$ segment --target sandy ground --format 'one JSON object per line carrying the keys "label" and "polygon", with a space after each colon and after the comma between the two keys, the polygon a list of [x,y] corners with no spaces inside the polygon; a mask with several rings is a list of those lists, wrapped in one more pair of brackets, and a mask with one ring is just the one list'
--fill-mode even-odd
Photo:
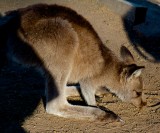
{"label": "sandy ground", "polygon": [[[126,123],[122,125],[113,124],[104,124],[96,122],[83,121],[72,119],[68,119],[62,118],[47,114],[45,112],[43,105],[44,88],[43,79],[34,70],[30,69],[25,69],[20,67],[16,65],[9,66],[5,66],[1,71],[0,76],[0,132],[12,132],[17,133],[21,132],[40,133],[61,133],[65,132],[72,133],[74,132],[79,133],[131,133],[159,133],[160,131],[160,67],[158,59],[160,59],[158,55],[160,50],[160,46],[157,44],[159,41],[154,42],[154,39],[149,39],[144,47],[144,41],[140,41],[134,36],[130,36],[128,33],[129,30],[125,30],[124,22],[121,17],[114,13],[109,10],[105,5],[101,5],[97,0],[80,0],[82,1],[74,0],[51,0],[53,1],[47,0],[44,1],[40,0],[22,0],[0,0],[0,11],[3,15],[4,11],[5,11],[27,6],[34,3],[55,3],[70,7],[75,10],[89,20],[105,44],[119,56],[119,49],[121,45],[125,45],[130,49],[134,56],[136,61],[141,65],[145,65],[145,69],[143,73],[144,85],[144,95],[147,99],[147,107],[145,107],[140,110],[136,108],[132,105],[127,103],[124,103],[114,95],[109,93],[105,95],[97,97],[97,101],[99,105],[103,106],[111,110],[120,116]],[[141,51],[145,57],[144,59],[137,51]],[[156,62],[153,62],[148,59],[156,59]],[[69,98],[73,100],[77,99],[80,100],[80,98]]]}

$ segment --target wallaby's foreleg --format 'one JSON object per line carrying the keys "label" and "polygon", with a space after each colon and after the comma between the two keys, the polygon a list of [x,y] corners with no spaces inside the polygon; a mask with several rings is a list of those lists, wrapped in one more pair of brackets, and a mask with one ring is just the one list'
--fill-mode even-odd
{"label": "wallaby's foreleg", "polygon": [[65,93],[66,97],[73,96],[80,96],[81,91],[80,93],[80,87],[78,86],[66,86]]}
{"label": "wallaby's foreleg", "polygon": [[83,97],[87,104],[93,106],[97,106],[95,97],[96,89],[91,85],[93,84],[89,82],[91,81],[84,80],[82,81],[80,81],[81,92]]}

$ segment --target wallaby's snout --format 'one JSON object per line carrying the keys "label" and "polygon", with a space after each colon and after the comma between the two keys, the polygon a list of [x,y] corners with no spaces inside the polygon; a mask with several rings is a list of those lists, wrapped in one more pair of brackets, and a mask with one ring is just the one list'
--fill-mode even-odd
{"label": "wallaby's snout", "polygon": [[132,104],[138,108],[141,108],[147,105],[146,99],[145,101],[143,98],[139,97],[140,98],[136,98],[131,100]]}

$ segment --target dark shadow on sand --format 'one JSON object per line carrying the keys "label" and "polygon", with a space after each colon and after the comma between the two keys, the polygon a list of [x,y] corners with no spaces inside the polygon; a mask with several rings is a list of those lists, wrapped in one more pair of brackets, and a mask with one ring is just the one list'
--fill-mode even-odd
{"label": "dark shadow on sand", "polygon": [[[124,27],[130,40],[130,44],[132,44],[134,48],[141,57],[151,62],[155,63],[159,63],[160,61],[160,31],[159,34],[153,34],[149,36],[143,34],[143,33],[135,31],[135,26],[137,26],[137,24],[132,22],[128,20],[127,19],[128,14],[129,16],[129,12],[123,17],[123,21]],[[158,22],[159,24],[155,23],[154,24],[154,19],[153,20],[149,18],[153,18],[158,19],[159,18],[156,18],[158,14],[156,14],[156,11],[158,12],[158,11],[160,12],[160,6],[157,5],[152,3],[145,0],[140,1],[136,0],[127,0],[125,1],[131,2],[135,2],[135,3],[143,5],[147,7],[148,9],[146,13],[146,19],[144,23],[140,24],[138,28],[141,28],[146,34],[152,32],[154,33],[152,26],[159,28],[160,21]],[[137,11],[138,14],[135,14],[136,20],[137,21],[141,20],[144,17],[140,14],[143,14],[143,11]],[[151,10],[156,10],[155,12],[155,14],[151,14]],[[158,17],[160,17],[160,13],[159,15]],[[147,26],[151,27],[149,28]],[[142,24],[142,28],[141,26]],[[153,16],[150,16],[151,15]]]}
{"label": "dark shadow on sand", "polygon": [[[39,103],[43,98],[44,100],[44,79],[36,70],[36,65],[28,68],[24,68],[22,65],[14,63],[8,60],[6,56],[7,50],[6,46],[8,38],[8,31],[13,31],[13,37],[15,32],[16,32],[20,25],[20,20],[19,15],[15,12],[0,18],[0,73],[0,133],[25,133],[26,131],[22,128],[23,123],[27,117],[31,116],[33,112],[37,107]],[[24,55],[24,60],[32,59],[30,61],[35,61],[39,63],[44,69],[47,75],[50,76],[50,73],[46,70],[45,69],[41,60],[39,57],[32,48],[32,47],[22,40],[19,39],[18,42],[24,45],[19,45],[20,50],[17,50],[17,52],[22,52]],[[54,91],[55,95],[58,95],[58,92],[54,83],[53,77],[52,77],[50,82],[54,87]]]}

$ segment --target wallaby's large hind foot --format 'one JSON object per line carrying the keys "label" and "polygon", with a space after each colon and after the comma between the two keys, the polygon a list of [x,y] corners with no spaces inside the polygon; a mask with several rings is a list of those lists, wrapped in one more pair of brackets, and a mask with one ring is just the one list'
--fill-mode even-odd
{"label": "wallaby's large hind foot", "polygon": [[76,106],[68,104],[58,107],[55,108],[55,106],[46,106],[46,109],[47,113],[56,115],[61,117],[68,118],[74,118],[84,120],[95,121],[96,123],[96,121],[108,123],[113,122],[120,122],[120,117],[119,117],[115,114],[109,111],[101,110],[101,109],[96,107],[92,107]]}
{"label": "wallaby's large hind foot", "polygon": [[99,106],[100,110],[101,109],[106,113],[104,117],[103,115],[102,119],[100,116],[99,121],[101,121],[107,123],[113,122],[117,122],[124,123],[124,121],[117,115],[113,112],[102,106]]}
{"label": "wallaby's large hind foot", "polygon": [[122,119],[117,115],[113,113],[109,112],[104,112],[106,113],[105,116],[100,117],[99,116],[97,120],[101,122],[106,123],[118,122],[122,122]]}

